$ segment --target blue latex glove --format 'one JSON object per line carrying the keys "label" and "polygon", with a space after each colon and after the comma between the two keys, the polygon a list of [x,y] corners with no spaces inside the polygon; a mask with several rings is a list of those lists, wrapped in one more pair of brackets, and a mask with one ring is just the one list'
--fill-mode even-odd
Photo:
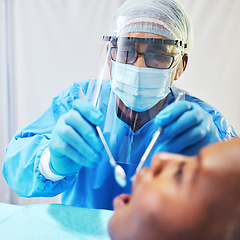
{"label": "blue latex glove", "polygon": [[209,144],[220,140],[217,128],[212,120],[212,116],[201,108],[198,104],[190,102],[184,101],[179,101],[171,104],[164,109],[156,116],[155,120],[155,124],[159,127],[164,127],[164,128],[155,145],[154,152],[167,151],[165,152],[180,153],[186,155],[194,155],[198,153],[201,148]]}
{"label": "blue latex glove", "polygon": [[103,116],[100,111],[94,108],[93,105],[85,100],[78,99],[73,102],[72,109],[68,112],[60,117],[53,131],[49,146],[50,154],[50,166],[56,174],[65,176],[74,174],[83,166],[91,168],[95,166],[100,159],[100,154],[103,149],[103,146],[99,137],[96,131],[95,126],[100,124],[103,119]]}

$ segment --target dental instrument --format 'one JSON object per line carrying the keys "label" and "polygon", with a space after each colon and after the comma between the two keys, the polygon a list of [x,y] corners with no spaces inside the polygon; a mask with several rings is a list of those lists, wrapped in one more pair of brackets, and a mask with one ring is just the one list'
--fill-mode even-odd
{"label": "dental instrument", "polygon": [[[163,127],[159,127],[154,136],[146,150],[143,155],[136,169],[135,173],[132,177],[131,180],[134,181],[136,177],[136,176],[140,170],[147,159],[158,138],[162,132],[163,131]],[[183,94],[184,93],[179,93],[175,101],[175,102],[179,101],[179,100]]]}
{"label": "dental instrument", "polygon": [[[109,158],[109,161],[111,165],[114,169],[114,176],[116,181],[121,187],[125,187],[127,183],[126,176],[124,169],[119,165],[116,162],[114,158],[111,153],[110,149],[109,148],[102,132],[99,126],[96,126],[96,129],[99,136],[105,149],[107,154]],[[79,86],[79,95],[80,99],[85,99],[84,93],[83,92],[81,88]]]}

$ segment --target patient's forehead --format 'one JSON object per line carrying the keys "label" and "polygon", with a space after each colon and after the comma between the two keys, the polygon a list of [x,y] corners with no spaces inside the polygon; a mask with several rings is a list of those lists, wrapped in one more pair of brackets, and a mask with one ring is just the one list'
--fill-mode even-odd
{"label": "patient's forehead", "polygon": [[240,174],[240,140],[239,138],[235,138],[230,140],[218,143],[213,144],[206,147],[199,153],[199,157],[204,167],[219,170],[224,170],[225,172],[230,171],[238,171]]}

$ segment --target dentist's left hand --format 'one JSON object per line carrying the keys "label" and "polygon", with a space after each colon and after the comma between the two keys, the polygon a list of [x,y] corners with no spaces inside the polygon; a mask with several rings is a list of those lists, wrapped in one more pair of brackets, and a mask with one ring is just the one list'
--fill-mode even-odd
{"label": "dentist's left hand", "polygon": [[100,124],[103,119],[103,116],[101,112],[95,108],[92,104],[85,100],[78,99],[73,102],[72,108],[68,113],[64,114],[59,118],[55,127],[53,131],[49,146],[50,154],[50,166],[55,174],[66,176],[72,175],[78,171],[82,166],[92,168],[98,163],[100,159],[100,155],[103,149],[103,146],[99,137],[96,131],[96,126]]}
{"label": "dentist's left hand", "polygon": [[154,152],[160,152],[162,151],[174,153],[178,153],[186,155],[194,155],[198,153],[202,147],[217,141],[220,141],[220,139],[217,128],[213,121],[212,117],[209,113],[205,111],[197,104],[192,102],[184,101],[179,101],[171,104],[164,109],[157,115],[155,119],[155,123],[157,127],[163,127],[163,131],[159,137]]}

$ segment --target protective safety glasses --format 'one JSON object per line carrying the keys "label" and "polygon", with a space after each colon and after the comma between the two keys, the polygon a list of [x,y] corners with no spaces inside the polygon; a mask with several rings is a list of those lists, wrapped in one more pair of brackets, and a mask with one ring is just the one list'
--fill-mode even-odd
{"label": "protective safety glasses", "polygon": [[110,56],[113,62],[115,61],[127,64],[134,64],[141,54],[144,58],[146,66],[150,68],[167,69],[174,67],[184,52],[184,48],[188,46],[179,40],[158,39],[154,38],[144,38],[124,37],[120,37],[104,36],[103,40],[110,42]]}

